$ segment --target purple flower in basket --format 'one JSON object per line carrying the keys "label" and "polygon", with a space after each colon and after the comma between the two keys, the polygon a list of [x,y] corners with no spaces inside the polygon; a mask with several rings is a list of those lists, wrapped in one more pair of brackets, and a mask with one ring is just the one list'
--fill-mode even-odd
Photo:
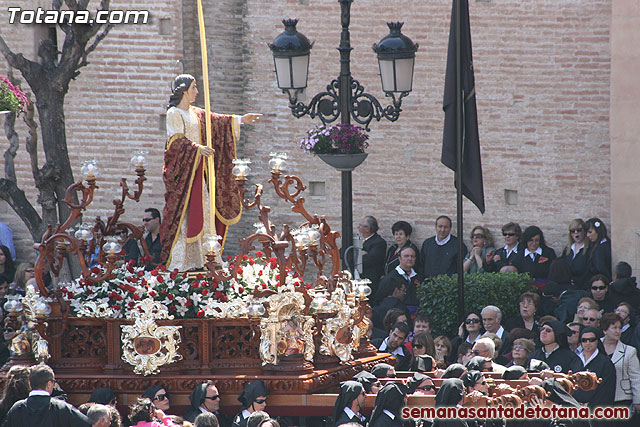
{"label": "purple flower in basket", "polygon": [[300,148],[306,152],[310,152],[314,154],[353,154],[364,153],[366,148],[369,146],[368,140],[369,136],[365,133],[363,128],[349,124],[339,124],[330,127],[320,126],[314,128],[308,131],[306,137],[300,141]]}

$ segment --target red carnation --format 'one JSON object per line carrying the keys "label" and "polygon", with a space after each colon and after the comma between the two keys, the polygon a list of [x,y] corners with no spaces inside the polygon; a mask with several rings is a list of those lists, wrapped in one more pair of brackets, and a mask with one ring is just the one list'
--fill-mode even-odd
{"label": "red carnation", "polygon": [[133,267],[135,264],[136,263],[134,259],[130,259],[127,264],[129,266]]}
{"label": "red carnation", "polygon": [[167,296],[167,298],[171,301],[173,301],[175,297],[174,296],[173,294],[169,293]]}
{"label": "red carnation", "polygon": [[307,289],[310,289],[311,288],[311,284],[310,283],[306,283],[305,285]]}
{"label": "red carnation", "polygon": [[257,251],[256,254],[257,257],[261,257],[263,256],[263,252],[261,251]]}
{"label": "red carnation", "polygon": [[99,274],[101,271],[101,269],[97,266],[95,266],[91,268],[91,272],[95,274]]}
{"label": "red carnation", "polygon": [[241,293],[245,292],[244,291],[244,288],[241,286],[238,287],[238,292]]}
{"label": "red carnation", "polygon": [[122,301],[123,297],[122,299],[122,296],[118,295],[116,295],[115,299],[118,301]]}
{"label": "red carnation", "polygon": [[199,273],[196,275],[196,279],[199,280],[203,280],[204,278],[203,274]]}
{"label": "red carnation", "polygon": [[147,284],[147,282],[145,278],[142,278],[140,284],[141,282],[141,284],[146,286]]}
{"label": "red carnation", "polygon": [[258,276],[261,276],[263,273],[263,271],[261,270],[258,271]]}
{"label": "red carnation", "polygon": [[170,273],[170,277],[173,281],[174,280],[177,278],[178,272],[176,271],[174,271]]}
{"label": "red carnation", "polygon": [[187,273],[186,272],[182,274],[182,278],[185,279],[187,278]]}
{"label": "red carnation", "polygon": [[203,289],[201,293],[202,293],[203,296],[206,296],[208,294],[208,290],[207,289]]}
{"label": "red carnation", "polygon": [[129,277],[128,280],[133,283],[137,283],[138,281],[138,277],[134,277],[136,276],[132,277]]}
{"label": "red carnation", "polygon": [[262,290],[263,289],[267,289],[267,287],[266,283],[261,283]]}
{"label": "red carnation", "polygon": [[141,270],[137,272],[138,277],[140,277],[144,276],[145,272],[144,274],[144,271]]}
{"label": "red carnation", "polygon": [[204,310],[200,309],[197,313],[198,318],[199,317],[203,317],[205,313],[204,314]]}
{"label": "red carnation", "polygon": [[73,298],[74,297],[74,293],[71,291],[69,291],[67,295],[68,295],[69,298]]}
{"label": "red carnation", "polygon": [[128,303],[128,305],[131,309],[132,308],[135,306],[135,302],[131,301]]}
{"label": "red carnation", "polygon": [[278,262],[276,261],[278,260],[274,257],[272,257],[268,260],[272,263]]}
{"label": "red carnation", "polygon": [[138,299],[139,301],[140,297],[137,293],[134,293],[132,297],[133,299],[137,301]]}
{"label": "red carnation", "polygon": [[115,305],[111,307],[115,310],[119,310],[122,308],[118,305]]}
{"label": "red carnation", "polygon": [[164,283],[165,280],[164,280],[163,276],[159,275],[157,277],[157,282],[160,283]]}
{"label": "red carnation", "polygon": [[153,270],[149,273],[153,276],[157,276],[158,274],[158,270],[156,269]]}
{"label": "red carnation", "polygon": [[194,281],[193,283],[192,281],[192,288],[197,289],[199,286],[200,288],[200,283],[198,281]]}
{"label": "red carnation", "polygon": [[231,261],[233,257],[230,255],[226,257],[227,262],[228,261]]}
{"label": "red carnation", "polygon": [[243,272],[243,270],[240,266],[237,271],[238,271],[239,274],[242,274]]}
{"label": "red carnation", "polygon": [[169,311],[176,311],[176,306],[172,304],[173,305],[169,305],[168,307]]}
{"label": "red carnation", "polygon": [[185,306],[188,307],[192,306],[192,301],[189,299],[187,299]]}
{"label": "red carnation", "polygon": [[166,271],[166,267],[165,265],[161,265],[159,268],[160,271]]}
{"label": "red carnation", "polygon": [[249,264],[250,265],[254,265],[255,263],[255,262],[251,257],[251,260],[250,258],[248,262]]}
{"label": "red carnation", "polygon": [[157,294],[154,290],[150,290],[149,293],[150,296],[153,297],[157,296]]}
{"label": "red carnation", "polygon": [[248,260],[248,255],[244,254],[242,257],[243,260],[246,261]]}
{"label": "red carnation", "polygon": [[226,295],[224,295],[219,299],[223,302],[227,302],[228,299]]}

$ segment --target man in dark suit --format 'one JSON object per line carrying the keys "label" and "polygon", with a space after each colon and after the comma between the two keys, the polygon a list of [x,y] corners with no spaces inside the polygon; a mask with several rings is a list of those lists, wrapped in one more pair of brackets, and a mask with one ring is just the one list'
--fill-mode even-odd
{"label": "man in dark suit", "polygon": [[422,282],[423,276],[417,273],[413,268],[416,262],[416,252],[411,246],[405,246],[400,250],[399,259],[399,265],[393,270],[388,273],[381,279],[379,289],[380,296],[376,298],[380,302],[386,295],[381,294],[389,284],[394,281],[402,281],[406,286],[406,296],[404,299],[404,304],[411,306],[417,306],[419,303],[417,295],[417,288]]}
{"label": "man in dark suit", "polygon": [[501,310],[497,307],[492,305],[484,307],[481,313],[483,325],[487,333],[493,333],[501,339],[502,343],[499,353],[499,355],[503,355],[511,351],[512,344],[508,333],[501,324],[502,316]]}
{"label": "man in dark suit", "polygon": [[[424,277],[432,277],[444,274],[450,275],[457,273],[457,264],[458,246],[457,237],[450,234],[452,226],[451,218],[443,215],[436,218],[436,235],[424,241],[421,250],[421,256],[422,260],[421,265],[423,270],[422,273]],[[463,244],[463,254],[467,252],[467,247]]]}
{"label": "man in dark suit", "polygon": [[410,331],[409,326],[403,322],[398,322],[390,329],[388,338],[373,340],[370,342],[382,353],[390,353],[396,357],[395,370],[405,371],[410,369],[411,361],[411,355],[407,349],[403,344]]}
{"label": "man in dark suit", "polygon": [[376,233],[379,229],[377,220],[372,216],[366,216],[359,221],[358,230],[364,240],[362,251],[362,273],[360,277],[369,279],[371,282],[372,295],[375,297],[380,279],[384,273],[384,266],[387,247],[386,241]]}
{"label": "man in dark suit", "polygon": [[49,366],[42,364],[32,368],[29,377],[31,391],[28,398],[16,402],[9,411],[2,427],[32,427],[36,426],[59,427],[80,427],[91,426],[87,417],[71,405],[61,400],[51,397],[55,382],[54,372]]}

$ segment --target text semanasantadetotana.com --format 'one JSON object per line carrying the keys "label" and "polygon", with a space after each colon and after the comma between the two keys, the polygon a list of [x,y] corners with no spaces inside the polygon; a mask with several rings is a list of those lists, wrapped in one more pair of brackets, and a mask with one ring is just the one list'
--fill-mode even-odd
{"label": "text semanasantadetotana.com", "polygon": [[410,418],[419,419],[474,419],[478,418],[483,419],[548,419],[552,418],[567,419],[627,419],[629,415],[629,408],[624,407],[570,408],[553,405],[548,407],[544,406],[527,407],[523,404],[518,407],[505,407],[501,406],[493,407],[442,407],[438,408],[430,407],[406,407],[402,409],[402,417],[406,419]]}

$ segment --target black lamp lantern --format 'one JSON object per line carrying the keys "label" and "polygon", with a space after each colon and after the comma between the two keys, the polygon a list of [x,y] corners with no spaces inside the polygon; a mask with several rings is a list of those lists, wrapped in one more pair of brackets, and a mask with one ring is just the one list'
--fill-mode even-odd
{"label": "black lamp lantern", "polygon": [[308,70],[310,51],[313,45],[308,38],[296,30],[298,19],[287,19],[282,21],[285,27],[285,31],[278,35],[272,44],[268,44],[273,54],[278,87],[285,92],[289,92],[293,90],[297,93],[301,92],[307,85]]}
{"label": "black lamp lantern", "polygon": [[373,50],[377,53],[382,84],[382,88],[385,93],[402,92],[411,92],[412,86],[415,54],[418,49],[418,44],[414,44],[411,39],[401,33],[403,22],[389,22],[387,24],[391,32],[377,44],[373,44]]}

